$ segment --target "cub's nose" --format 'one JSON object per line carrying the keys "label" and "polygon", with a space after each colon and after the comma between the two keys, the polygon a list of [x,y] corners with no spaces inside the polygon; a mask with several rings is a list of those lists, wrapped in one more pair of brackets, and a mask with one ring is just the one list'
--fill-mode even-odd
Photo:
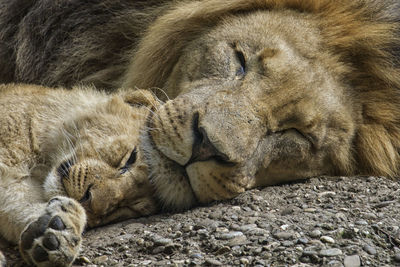
{"label": "cub's nose", "polygon": [[207,132],[203,127],[199,127],[199,113],[195,113],[193,117],[193,127],[194,141],[192,149],[192,154],[190,159],[186,165],[187,166],[195,162],[202,161],[214,160],[222,163],[229,164],[229,157],[225,154],[219,151],[215,146],[210,140],[208,136]]}

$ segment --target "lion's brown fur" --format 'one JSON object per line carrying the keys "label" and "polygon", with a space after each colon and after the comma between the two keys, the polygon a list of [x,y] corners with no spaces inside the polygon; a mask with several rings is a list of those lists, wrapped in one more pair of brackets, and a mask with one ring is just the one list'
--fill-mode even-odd
{"label": "lion's brown fur", "polygon": [[400,101],[399,94],[400,82],[399,55],[394,54],[400,44],[398,7],[388,1],[373,1],[287,0],[249,1],[245,0],[231,1],[210,0],[203,3],[193,1],[177,6],[156,21],[142,40],[138,47],[125,78],[125,86],[152,87],[163,87],[183,48],[200,34],[219,22],[224,17],[257,9],[291,9],[306,13],[318,22],[324,42],[323,46],[331,53],[333,60],[332,69],[352,91],[363,108],[363,117],[359,124],[354,148],[358,167],[354,173],[382,175],[393,177],[400,175],[400,157],[398,152],[400,148]]}

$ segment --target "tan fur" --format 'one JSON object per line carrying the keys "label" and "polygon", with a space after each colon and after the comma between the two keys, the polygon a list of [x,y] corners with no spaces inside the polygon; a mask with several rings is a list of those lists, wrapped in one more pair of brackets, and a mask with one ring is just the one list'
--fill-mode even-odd
{"label": "tan fur", "polygon": [[[159,87],[171,98],[153,117],[150,125],[153,130],[142,139],[151,171],[151,176],[164,205],[173,208],[184,208],[194,204],[232,197],[249,187],[272,184],[319,175],[379,175],[397,179],[400,174],[400,128],[399,119],[400,115],[399,24],[398,7],[395,1],[265,0],[206,0],[202,1],[185,1],[171,8],[151,25],[139,44],[122,82],[126,87],[137,86],[146,88]],[[237,53],[242,53],[246,64],[245,74],[236,75],[242,62]]]}
{"label": "tan fur", "polygon": [[[72,243],[62,243],[68,236],[58,237],[66,233],[49,229],[52,234],[56,235],[60,243],[58,249],[48,251],[49,259],[43,263],[35,260],[34,244],[42,242],[39,235],[32,246],[29,241],[30,232],[34,232],[34,225],[44,221],[45,216],[59,216],[65,225],[70,225],[73,230],[71,240],[79,239],[85,224],[92,227],[118,220],[152,214],[157,210],[147,172],[147,165],[143,163],[142,153],[138,146],[139,136],[149,112],[158,103],[148,91],[120,91],[111,95],[99,92],[89,88],[76,88],[71,91],[34,86],[10,84],[0,87],[0,166],[0,234],[9,241],[16,243],[20,242],[21,252],[27,262],[42,266],[69,265],[72,258],[68,257],[63,262],[63,248],[67,254],[74,250],[73,258],[79,251],[79,246],[73,249],[67,249]],[[127,165],[128,158],[134,153],[136,160]],[[60,196],[66,196],[75,200],[69,200]],[[43,239],[50,233],[45,232]],[[57,211],[61,207],[66,211]],[[86,214],[82,211],[84,206]]]}

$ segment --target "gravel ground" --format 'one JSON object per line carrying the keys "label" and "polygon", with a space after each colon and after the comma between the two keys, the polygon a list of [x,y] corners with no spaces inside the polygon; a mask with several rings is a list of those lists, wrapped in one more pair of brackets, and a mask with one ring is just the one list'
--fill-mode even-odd
{"label": "gravel ground", "polygon": [[[81,255],[74,266],[197,266],[333,266],[400,266],[400,183],[377,177],[337,178],[312,178],[304,182],[284,185],[249,191],[232,200],[213,204],[207,207],[200,207],[182,213],[158,215],[124,222],[92,230],[85,233],[85,239]],[[5,249],[10,266],[24,266],[15,248],[9,247]]]}

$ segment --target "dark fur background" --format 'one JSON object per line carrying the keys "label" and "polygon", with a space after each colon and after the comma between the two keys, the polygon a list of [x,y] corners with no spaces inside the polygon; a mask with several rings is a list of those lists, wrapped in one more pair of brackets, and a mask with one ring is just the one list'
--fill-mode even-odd
{"label": "dark fur background", "polygon": [[120,76],[128,64],[129,58],[125,55],[134,48],[140,35],[159,12],[157,7],[166,2],[162,0],[135,0],[91,0],[87,1],[75,0],[1,0],[0,7],[0,82],[15,82],[36,83],[54,86],[60,85],[69,86],[79,81],[92,83],[100,87],[110,88],[114,86],[116,78]]}
{"label": "dark fur background", "polygon": [[[120,80],[123,73],[127,68],[132,53],[138,41],[150,23],[167,8],[169,3],[180,2],[171,0],[91,0],[87,1],[73,0],[0,0],[0,82],[16,82],[35,83],[53,86],[70,86],[78,82],[91,83],[100,88],[114,88],[120,86]],[[385,0],[388,6],[384,20],[400,21],[400,0]],[[395,44],[389,48],[394,55],[399,56],[400,52],[400,44]],[[365,0],[372,3],[380,1],[374,0]],[[399,64],[399,60],[393,60],[394,64]]]}

